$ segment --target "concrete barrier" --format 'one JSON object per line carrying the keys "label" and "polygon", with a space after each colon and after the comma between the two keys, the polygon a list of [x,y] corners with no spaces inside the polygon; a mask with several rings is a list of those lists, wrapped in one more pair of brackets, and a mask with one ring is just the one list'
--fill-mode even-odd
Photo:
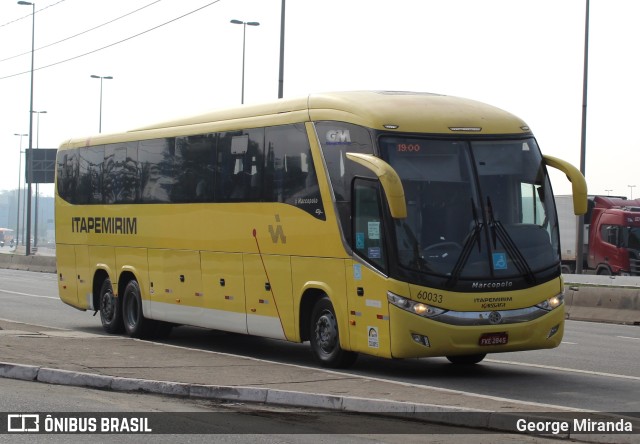
{"label": "concrete barrier", "polygon": [[618,277],[583,275],[564,275],[566,312],[567,319],[628,324],[640,324],[640,277]]}
{"label": "concrete barrier", "polygon": [[56,260],[55,256],[38,256],[32,255],[28,256],[12,254],[0,254],[0,268],[30,271],[41,272],[56,273]]}

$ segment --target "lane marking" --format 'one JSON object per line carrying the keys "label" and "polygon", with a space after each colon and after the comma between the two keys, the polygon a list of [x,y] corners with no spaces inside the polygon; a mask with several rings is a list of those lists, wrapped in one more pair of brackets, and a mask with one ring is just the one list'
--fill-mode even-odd
{"label": "lane marking", "polygon": [[618,338],[625,339],[640,340],[640,337],[636,337],[620,336],[615,336]]}
{"label": "lane marking", "polygon": [[594,376],[602,376],[623,379],[628,379],[633,380],[640,381],[640,377],[635,376],[615,374],[603,372],[583,370],[579,369],[575,369],[563,367],[551,366],[539,364],[534,364],[519,362],[515,362],[503,361],[491,359],[485,359],[486,362],[490,362],[494,363],[503,364],[526,367],[531,367],[544,369],[551,370],[555,370],[563,372],[570,372],[584,374]]}
{"label": "lane marking", "polygon": [[561,341],[563,342],[560,344],[567,345],[578,345],[578,343],[565,341]]}
{"label": "lane marking", "polygon": [[12,291],[1,289],[0,288],[0,293],[4,293],[9,294],[23,296],[38,298],[53,299],[59,299],[59,297],[55,296],[49,296],[37,295]]}

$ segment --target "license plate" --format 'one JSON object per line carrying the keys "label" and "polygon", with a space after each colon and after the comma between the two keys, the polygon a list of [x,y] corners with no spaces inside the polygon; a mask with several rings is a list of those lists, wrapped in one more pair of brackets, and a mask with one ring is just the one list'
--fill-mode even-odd
{"label": "license plate", "polygon": [[481,346],[504,345],[508,343],[508,336],[507,332],[502,332],[498,333],[487,333],[480,336],[479,341],[479,345]]}

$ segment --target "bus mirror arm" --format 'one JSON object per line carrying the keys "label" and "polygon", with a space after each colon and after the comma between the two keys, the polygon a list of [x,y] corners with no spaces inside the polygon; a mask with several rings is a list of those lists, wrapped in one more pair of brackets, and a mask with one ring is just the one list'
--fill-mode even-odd
{"label": "bus mirror arm", "polygon": [[377,176],[380,181],[389,205],[391,216],[395,219],[402,219],[407,217],[407,209],[403,185],[397,173],[388,163],[381,159],[372,155],[357,153],[346,153],[347,158],[363,166],[373,172]]}
{"label": "bus mirror arm", "polygon": [[582,215],[586,213],[587,209],[587,187],[585,179],[581,172],[568,162],[552,156],[544,155],[544,160],[547,166],[563,171],[572,185],[572,189],[574,212],[575,215]]}

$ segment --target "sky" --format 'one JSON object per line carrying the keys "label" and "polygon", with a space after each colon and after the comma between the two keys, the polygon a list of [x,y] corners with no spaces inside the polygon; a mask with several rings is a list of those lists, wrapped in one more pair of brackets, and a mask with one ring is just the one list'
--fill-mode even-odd
{"label": "sky", "polygon": [[[431,92],[479,100],[511,112],[528,122],[543,152],[580,166],[586,0],[287,0],[284,65],[284,98],[295,98],[315,92],[358,90],[395,90]],[[102,83],[102,132],[119,132],[156,122],[215,109],[241,105],[243,26],[230,23],[231,19],[261,24],[246,27],[244,98],[249,105],[278,99],[281,0],[36,0],[33,111],[44,111],[33,119],[33,147],[56,148],[68,138],[97,134],[100,123],[100,88]],[[640,141],[635,136],[640,73],[637,45],[640,41],[640,0],[590,0],[590,17],[586,149],[586,175],[589,193],[640,197]],[[32,6],[18,5],[16,0],[0,0],[0,190],[14,190],[19,184],[20,147],[28,148],[28,137],[15,136],[29,132]],[[551,173],[555,194],[570,194],[571,186],[562,173]],[[41,185],[41,194],[53,195],[53,185]],[[100,81],[90,75],[114,77]]]}

